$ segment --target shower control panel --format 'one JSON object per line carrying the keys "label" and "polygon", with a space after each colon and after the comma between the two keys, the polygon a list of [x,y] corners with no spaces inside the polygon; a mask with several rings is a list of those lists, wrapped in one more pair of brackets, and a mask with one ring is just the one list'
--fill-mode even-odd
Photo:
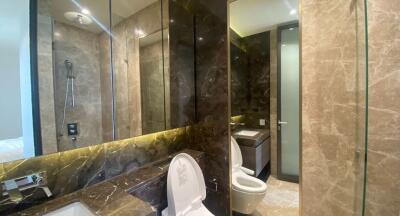
{"label": "shower control panel", "polygon": [[78,134],[78,123],[69,123],[68,122],[67,127],[68,136],[77,136]]}

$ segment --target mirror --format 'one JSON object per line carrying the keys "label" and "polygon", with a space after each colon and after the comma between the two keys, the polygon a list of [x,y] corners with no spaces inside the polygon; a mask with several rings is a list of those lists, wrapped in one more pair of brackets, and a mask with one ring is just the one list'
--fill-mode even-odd
{"label": "mirror", "polygon": [[[7,23],[14,19],[19,30],[11,31],[1,24],[1,31],[6,33],[0,36],[0,45],[7,53],[1,53],[1,72],[4,78],[0,86],[6,89],[1,91],[0,162],[5,162],[69,150],[186,126],[194,120],[186,113],[194,113],[194,104],[185,103],[185,113],[180,110],[174,110],[171,106],[194,97],[194,95],[172,94],[181,90],[179,75],[180,71],[173,71],[173,78],[169,66],[169,21],[167,7],[161,7],[166,1],[152,0],[37,0],[37,11],[29,11],[29,1],[19,0],[4,4],[1,22]],[[30,52],[29,41],[29,12],[38,19],[32,25],[37,31],[37,41],[32,41],[37,47],[33,52],[32,65],[35,65],[37,56],[37,69],[30,70],[29,57]],[[7,12],[15,9],[24,10],[17,14]],[[194,82],[188,82],[187,88],[194,89]]]}
{"label": "mirror", "polygon": [[166,106],[169,106],[169,89],[168,70],[164,71],[164,66],[163,62],[164,58],[169,58],[166,56],[163,57],[163,43],[167,43],[167,41],[163,41],[163,34],[168,35],[167,29],[163,31],[158,31],[150,34],[139,39],[139,54],[141,93],[142,105],[141,109],[142,129],[142,133],[150,133],[165,130],[170,123],[170,117],[166,115],[168,114]]}
{"label": "mirror", "polygon": [[[277,212],[287,212],[294,215],[298,214],[298,204],[299,191],[298,180],[299,176],[300,112],[299,39],[298,14],[298,0],[255,0],[251,1],[241,0],[233,0],[229,2],[230,38],[231,111],[231,134],[237,144],[233,141],[232,148],[234,152],[240,151],[242,156],[242,166],[250,170],[242,169],[255,181],[262,180],[269,189],[262,200],[248,204],[234,199],[241,194],[233,194],[232,209],[237,212],[247,214],[252,211],[254,215],[262,214],[273,215]],[[238,187],[235,172],[240,172],[232,169],[232,185]],[[290,198],[281,199],[279,195],[283,190]]]}

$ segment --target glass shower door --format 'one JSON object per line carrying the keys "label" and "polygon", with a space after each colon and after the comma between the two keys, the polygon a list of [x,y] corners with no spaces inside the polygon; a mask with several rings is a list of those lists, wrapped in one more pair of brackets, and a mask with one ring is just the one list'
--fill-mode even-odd
{"label": "glass shower door", "polygon": [[278,106],[279,119],[278,124],[279,133],[278,156],[278,174],[280,179],[292,181],[298,181],[300,159],[299,161],[300,123],[299,80],[299,42],[298,25],[296,24],[281,27],[279,30],[279,51],[279,82],[278,94],[279,99]]}

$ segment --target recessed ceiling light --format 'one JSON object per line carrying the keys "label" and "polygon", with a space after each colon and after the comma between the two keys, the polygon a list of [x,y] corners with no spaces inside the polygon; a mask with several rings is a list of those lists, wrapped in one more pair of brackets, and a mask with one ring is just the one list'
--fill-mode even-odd
{"label": "recessed ceiling light", "polygon": [[294,30],[294,28],[289,28],[290,31]]}
{"label": "recessed ceiling light", "polygon": [[144,31],[140,29],[135,29],[135,32],[139,38],[146,36],[145,35]]}
{"label": "recessed ceiling light", "polygon": [[286,45],[287,44],[282,44],[282,47],[285,47]]}
{"label": "recessed ceiling light", "polygon": [[90,13],[90,11],[88,9],[84,8],[80,11],[84,14],[89,15]]}
{"label": "recessed ceiling light", "polygon": [[62,35],[58,32],[54,32],[54,36],[59,37]]}
{"label": "recessed ceiling light", "polygon": [[297,12],[296,9],[292,9],[290,12],[290,15],[294,15],[298,13]]}
{"label": "recessed ceiling light", "polygon": [[198,37],[199,42],[200,41],[203,41],[205,39],[202,37]]}

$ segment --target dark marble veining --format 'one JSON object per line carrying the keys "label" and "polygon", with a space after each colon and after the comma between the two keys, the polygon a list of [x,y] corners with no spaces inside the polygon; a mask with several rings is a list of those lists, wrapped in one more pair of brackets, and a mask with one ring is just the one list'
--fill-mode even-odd
{"label": "dark marble veining", "polygon": [[[255,128],[269,128],[270,102],[270,44],[269,40],[270,34],[269,32],[265,32],[245,37],[241,37],[231,30],[230,36],[231,46],[230,52],[231,64],[231,116],[244,115],[243,121],[248,127]],[[260,125],[259,119],[265,119],[265,125]]]}
{"label": "dark marble veining", "polygon": [[241,115],[245,114],[248,109],[250,100],[249,81],[249,75],[250,73],[248,69],[248,56],[247,52],[239,47],[233,43],[230,44],[231,72],[231,116]]}
{"label": "dark marble veining", "polygon": [[218,191],[209,190],[206,201],[206,205],[214,215],[230,215],[230,171],[229,166],[230,158],[229,147],[230,141],[229,126],[230,112],[229,108],[228,46],[227,23],[227,1],[221,0],[199,0],[195,1],[196,11],[195,21],[196,39],[196,91],[197,117],[198,123],[194,128],[194,144],[193,148],[206,153],[206,168],[205,177],[207,182],[215,179],[218,184]]}
{"label": "dark marble veining", "polygon": [[168,1],[169,3],[168,11],[169,17],[169,53],[170,57],[169,61],[170,73],[170,91],[171,127],[173,128],[182,125],[192,124],[195,120],[195,72],[195,55],[194,48],[195,44],[194,37],[194,17],[193,13],[182,5],[180,1]]}
{"label": "dark marble veining", "polygon": [[[54,199],[68,194],[114,177],[128,171],[137,169],[151,162],[186,148],[189,138],[187,132],[189,128],[181,128],[172,130],[114,142],[48,155],[29,159],[0,164],[0,181],[2,181],[30,174],[41,171],[46,171],[48,178],[48,187],[52,191]],[[0,193],[0,215],[22,210],[49,200],[39,188],[35,190],[24,191],[24,200],[17,206],[7,201],[7,197],[3,197]]]}
{"label": "dark marble veining", "polygon": [[[58,198],[26,210],[17,213],[14,215],[42,215],[50,212],[72,203],[76,202],[80,202],[86,205],[91,210],[98,215],[119,215],[146,216],[155,215],[167,206],[167,200],[166,187],[168,166],[171,160],[178,152],[167,157],[162,158],[143,167],[137,170],[128,172],[115,177],[109,180]],[[182,152],[189,154],[199,163],[201,168],[204,169],[204,157],[202,152],[191,150],[183,150]]]}
{"label": "dark marble veining", "polygon": [[[175,59],[178,54],[184,63],[182,69],[190,73],[194,68],[195,82],[195,117],[196,121],[192,128],[191,133],[192,141],[190,144],[190,148],[205,152],[205,181],[208,186],[208,193],[205,203],[207,208],[215,215],[230,215],[230,199],[229,138],[229,115],[228,67],[227,50],[228,46],[227,33],[227,1],[221,0],[177,0],[171,2],[169,10],[170,19],[170,37],[176,41],[171,41],[171,50],[176,51],[171,53],[171,59]],[[213,190],[210,181],[215,180],[218,185],[218,191]],[[176,67],[180,65],[179,61],[174,63]],[[171,63],[171,74],[174,66]],[[186,54],[185,58],[181,58],[182,54]]]}

